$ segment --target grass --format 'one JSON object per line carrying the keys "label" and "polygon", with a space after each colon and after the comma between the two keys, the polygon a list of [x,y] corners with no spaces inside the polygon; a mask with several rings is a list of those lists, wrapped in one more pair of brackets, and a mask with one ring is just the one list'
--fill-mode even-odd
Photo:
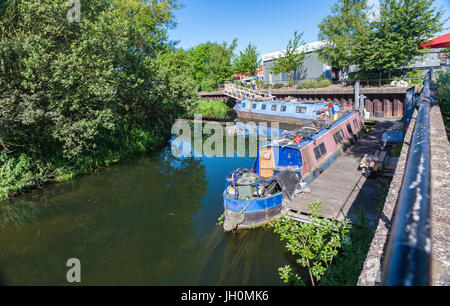
{"label": "grass", "polygon": [[210,100],[208,101],[198,101],[195,110],[195,114],[200,114],[203,118],[218,119],[235,119],[236,115],[235,111],[226,104],[223,100],[215,101]]}
{"label": "grass", "polygon": [[328,86],[331,85],[331,80],[330,80],[322,77],[315,80],[311,80],[302,82],[297,85],[297,89],[308,89],[323,88]]}

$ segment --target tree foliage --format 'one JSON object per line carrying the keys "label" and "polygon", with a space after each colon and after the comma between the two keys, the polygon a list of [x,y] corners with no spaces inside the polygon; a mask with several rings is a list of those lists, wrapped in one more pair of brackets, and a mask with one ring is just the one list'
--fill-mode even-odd
{"label": "tree foliage", "polygon": [[358,41],[353,51],[354,62],[364,71],[388,71],[408,65],[414,60],[427,52],[417,47],[429,41],[433,34],[441,30],[443,24],[442,19],[443,13],[443,9],[439,9],[433,6],[435,0],[382,0],[380,3],[380,9],[379,18],[376,18],[370,25],[371,30],[358,37]]}
{"label": "tree foliage", "polygon": [[380,12],[368,20],[369,8],[366,0],[338,0],[333,9],[333,14],[325,17],[319,26],[319,38],[329,42],[329,46],[320,51],[321,58],[334,67],[343,67],[353,64],[357,64],[360,70],[368,72],[389,71],[408,65],[426,52],[418,49],[417,47],[430,40],[435,33],[440,31],[445,20],[442,20],[443,14],[443,8],[435,8],[435,0],[380,0]]}
{"label": "tree foliage", "polygon": [[249,44],[244,51],[240,51],[238,55],[234,59],[233,64],[235,73],[249,75],[247,76],[252,76],[256,75],[260,65],[261,61],[259,58],[260,52],[256,49],[258,48],[250,43]]}
{"label": "tree foliage", "polygon": [[303,52],[299,52],[298,48],[306,43],[302,40],[303,33],[298,34],[295,30],[293,39],[289,40],[288,44],[282,56],[276,59],[273,65],[270,69],[272,73],[277,74],[284,73],[288,73],[288,78],[290,81],[293,77],[293,72],[298,69],[301,68],[306,54]]}
{"label": "tree foliage", "polygon": [[[93,168],[112,162],[137,152],[144,152],[160,144],[167,136],[170,124],[174,118],[189,110],[190,101],[197,100],[195,87],[190,79],[189,62],[182,53],[173,50],[167,36],[167,30],[175,25],[172,11],[178,7],[178,2],[171,0],[153,0],[144,2],[137,0],[86,0],[82,1],[81,22],[68,22],[65,15],[68,9],[66,1],[40,0],[8,0],[0,2],[0,150],[7,159],[19,161],[31,160],[29,172],[35,175],[33,179],[24,174],[15,176],[16,185],[30,185],[50,179],[59,179],[65,174]],[[4,168],[5,163],[0,166],[0,188],[5,188],[8,174],[13,172],[14,164],[9,163],[9,168]],[[10,191],[0,190],[0,198]]]}
{"label": "tree foliage", "polygon": [[[347,220],[339,221],[333,221],[322,217],[320,214],[322,208],[320,202],[313,202],[309,204],[309,223],[305,223],[296,221],[287,216],[275,220],[271,223],[274,228],[274,232],[279,234],[282,241],[286,240],[286,247],[292,255],[297,257],[296,262],[301,266],[308,269],[311,284],[314,285],[323,278],[327,270],[338,253],[349,231],[350,226]],[[281,279],[286,283],[292,283],[295,285],[303,285],[304,281],[299,273],[295,273],[295,267],[287,266],[279,268]]]}
{"label": "tree foliage", "polygon": [[367,0],[338,0],[331,8],[332,13],[324,18],[318,26],[319,30],[318,38],[328,42],[328,46],[319,50],[320,57],[327,63],[334,67],[345,67],[353,63],[352,54],[352,49],[356,42],[359,36],[364,34],[368,29],[368,9]]}
{"label": "tree foliage", "polygon": [[215,85],[222,84],[226,81],[232,78],[233,72],[232,62],[233,52],[237,44],[236,38],[231,44],[224,42],[222,44],[210,42],[204,43],[192,48],[187,51],[191,62],[191,73],[198,86],[200,86],[203,91]]}

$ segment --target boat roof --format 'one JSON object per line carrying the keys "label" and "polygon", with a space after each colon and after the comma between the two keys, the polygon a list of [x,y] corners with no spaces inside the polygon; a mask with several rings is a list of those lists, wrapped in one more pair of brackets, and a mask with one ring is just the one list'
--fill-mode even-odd
{"label": "boat roof", "polygon": [[290,101],[270,100],[259,101],[247,100],[243,100],[239,102],[241,103],[245,103],[247,102],[254,103],[269,104],[273,103],[278,104],[283,104],[281,105],[287,104],[291,105],[294,104],[300,106],[305,106],[309,107],[322,108],[326,105],[333,104],[338,104],[336,103],[330,102],[332,103],[313,101]]}
{"label": "boat roof", "polygon": [[339,118],[331,123],[328,127],[324,128],[321,129],[311,136],[303,139],[303,140],[296,144],[283,145],[281,144],[270,144],[264,147],[274,147],[279,146],[286,147],[294,149],[301,149],[318,139],[330,130],[339,125],[344,121],[356,114],[355,112],[349,112],[345,114],[344,114]]}

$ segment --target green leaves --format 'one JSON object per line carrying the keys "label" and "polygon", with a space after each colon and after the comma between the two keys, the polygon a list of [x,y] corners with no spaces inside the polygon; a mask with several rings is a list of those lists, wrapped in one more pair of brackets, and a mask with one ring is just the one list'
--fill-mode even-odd
{"label": "green leaves", "polygon": [[443,8],[434,8],[435,0],[381,0],[379,14],[369,20],[369,8],[366,0],[338,0],[333,9],[333,14],[324,18],[319,26],[319,39],[330,41],[330,46],[319,51],[320,55],[326,62],[334,67],[345,67],[355,63],[361,71],[389,71],[406,66],[424,54],[418,47],[429,40],[435,33],[440,31],[446,20],[442,20],[443,14]]}
{"label": "green leaves", "polygon": [[[15,164],[25,157],[31,160],[29,166],[10,167],[1,179],[0,186],[5,191],[0,197],[39,182],[62,178],[120,160],[125,157],[150,150],[163,142],[170,135],[170,125],[174,119],[187,113],[198,99],[195,83],[191,80],[189,59],[184,52],[174,50],[167,36],[167,30],[174,26],[173,12],[178,6],[178,2],[171,0],[140,1],[136,0],[82,0],[81,23],[69,23],[66,18],[67,8],[65,1],[43,0],[9,0],[0,2],[0,153],[6,152],[6,160]],[[14,168],[30,171],[37,179],[14,174]],[[40,164],[56,175],[41,175]]]}
{"label": "green leaves", "polygon": [[270,69],[272,73],[277,74],[284,73],[288,73],[288,79],[291,80],[292,76],[291,72],[293,72],[297,69],[301,68],[305,57],[305,52],[299,52],[298,48],[306,43],[302,39],[303,33],[298,34],[296,30],[294,33],[294,38],[290,40],[282,57],[276,59],[273,66]]}
{"label": "green leaves", "polygon": [[[299,222],[292,219],[287,215],[274,220],[271,224],[274,228],[274,232],[280,234],[280,241],[286,241],[286,247],[292,255],[297,256],[296,260],[299,265],[308,269],[310,276],[310,281],[314,285],[321,280],[341,247],[344,240],[347,236],[350,226],[347,220],[338,221],[322,218],[320,214],[322,208],[320,202],[313,202],[309,204],[309,210],[310,214],[308,223]],[[286,283],[291,282],[295,284],[300,281],[300,277],[293,272],[293,268],[288,266],[279,269],[281,279]]]}
{"label": "green leaves", "polygon": [[232,78],[233,72],[232,61],[233,51],[236,46],[237,41],[236,39],[229,45],[225,41],[221,44],[217,43],[209,42],[199,45],[187,51],[191,65],[191,74],[203,91],[212,91],[215,85],[223,84],[226,81]]}
{"label": "green leaves", "polygon": [[319,39],[330,43],[327,47],[319,50],[319,54],[324,61],[333,67],[338,68],[345,67],[353,63],[352,52],[353,46],[358,43],[359,37],[366,34],[369,29],[367,0],[338,0],[331,9],[332,14],[325,17],[319,25]]}
{"label": "green leaves", "polygon": [[260,53],[255,46],[250,43],[249,44],[244,51],[240,51],[234,60],[233,63],[235,73],[244,74],[248,76],[252,76],[256,75],[260,65],[261,61],[259,58]]}

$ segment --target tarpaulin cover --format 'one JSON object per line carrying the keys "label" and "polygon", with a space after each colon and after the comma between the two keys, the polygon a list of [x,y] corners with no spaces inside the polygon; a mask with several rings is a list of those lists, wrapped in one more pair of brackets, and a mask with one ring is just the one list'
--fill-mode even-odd
{"label": "tarpaulin cover", "polygon": [[381,139],[382,139],[383,142],[392,143],[401,143],[403,140],[403,131],[388,131],[383,134]]}
{"label": "tarpaulin cover", "polygon": [[450,33],[448,33],[446,34],[432,39],[430,43],[422,44],[424,45],[419,46],[419,49],[428,48],[450,48]]}
{"label": "tarpaulin cover", "polygon": [[296,194],[298,194],[301,190],[300,181],[301,183],[300,179],[297,174],[291,171],[282,171],[284,172],[280,172],[272,177],[270,178],[276,181],[278,183],[282,190],[283,195],[283,199],[286,199],[286,196],[289,200],[293,200]]}

